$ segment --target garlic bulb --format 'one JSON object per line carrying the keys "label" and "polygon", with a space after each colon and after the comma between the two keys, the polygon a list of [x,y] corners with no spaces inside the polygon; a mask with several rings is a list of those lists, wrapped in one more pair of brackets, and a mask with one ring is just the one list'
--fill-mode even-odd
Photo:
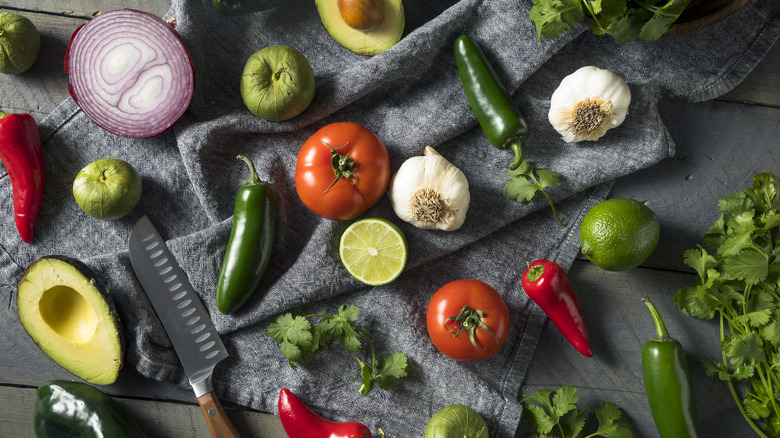
{"label": "garlic bulb", "polygon": [[631,99],[630,89],[620,76],[611,71],[592,66],[586,66],[565,77],[552,95],[548,117],[550,122],[566,142],[595,141],[604,135],[606,131],[620,125],[626,117]]}
{"label": "garlic bulb", "polygon": [[468,182],[463,172],[427,145],[423,156],[409,158],[401,166],[391,180],[388,192],[393,209],[399,218],[419,228],[452,231],[457,229],[463,224],[470,201]]}

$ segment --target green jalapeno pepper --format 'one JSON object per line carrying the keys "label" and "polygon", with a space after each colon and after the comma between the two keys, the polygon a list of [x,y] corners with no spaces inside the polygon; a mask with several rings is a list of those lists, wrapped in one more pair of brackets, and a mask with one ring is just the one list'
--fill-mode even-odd
{"label": "green jalapeno pepper", "polygon": [[664,323],[655,307],[646,297],[642,299],[649,309],[656,327],[657,337],[645,342],[642,353],[642,365],[645,390],[653,418],[661,438],[691,438],[700,436],[697,407],[684,350],[681,344],[669,335]]}
{"label": "green jalapeno pepper", "polygon": [[213,0],[212,3],[215,9],[221,13],[228,16],[236,16],[243,15],[258,11],[269,9],[279,5],[287,1],[288,0]]}
{"label": "green jalapeno pepper", "polygon": [[510,165],[510,169],[516,169],[522,162],[522,144],[528,136],[528,130],[526,122],[506,89],[479,46],[468,35],[460,35],[455,42],[455,60],[467,99],[483,131],[491,144],[500,149],[507,149],[513,151],[515,155],[514,162]]}
{"label": "green jalapeno pepper", "polygon": [[223,313],[229,313],[235,310],[248,300],[258,287],[269,264],[273,248],[276,222],[276,207],[275,194],[271,185],[260,180],[253,164],[249,158],[239,154],[237,158],[244,161],[250,169],[250,179],[239,187],[236,197],[232,229],[221,269],[216,296],[218,309]]}
{"label": "green jalapeno pepper", "polygon": [[33,416],[34,429],[36,436],[40,438],[55,437],[59,438],[66,437],[95,438],[107,437],[124,438],[145,438],[145,434],[121,406],[121,405],[98,389],[86,383],[62,380],[53,380],[43,383],[37,390]]}

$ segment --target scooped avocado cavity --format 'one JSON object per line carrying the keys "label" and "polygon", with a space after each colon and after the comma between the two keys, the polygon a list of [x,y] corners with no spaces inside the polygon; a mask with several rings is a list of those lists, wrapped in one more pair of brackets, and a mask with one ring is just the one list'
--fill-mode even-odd
{"label": "scooped avocado cavity", "polygon": [[123,330],[111,298],[90,269],[77,260],[61,256],[45,256],[31,263],[18,283],[17,304],[18,314],[23,327],[43,352],[68,371],[90,383],[104,385],[114,382],[123,363],[123,351],[124,343]]}

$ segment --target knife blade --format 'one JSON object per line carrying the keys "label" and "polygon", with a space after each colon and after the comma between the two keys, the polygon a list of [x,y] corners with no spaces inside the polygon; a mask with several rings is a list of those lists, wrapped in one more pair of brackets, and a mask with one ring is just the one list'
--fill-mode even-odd
{"label": "knife blade", "polygon": [[239,437],[238,433],[228,418],[214,392],[212,382],[213,371],[218,362],[228,357],[228,353],[206,310],[183,271],[161,236],[147,216],[143,216],[134,226],[129,239],[129,256],[132,268],[163,326],[176,352],[188,379],[192,387],[213,437]]}

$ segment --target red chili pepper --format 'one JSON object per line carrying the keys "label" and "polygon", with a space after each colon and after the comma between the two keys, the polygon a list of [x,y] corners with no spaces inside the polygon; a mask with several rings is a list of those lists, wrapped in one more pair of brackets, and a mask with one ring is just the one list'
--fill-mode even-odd
{"label": "red chili pepper", "polygon": [[8,114],[0,112],[0,158],[5,166],[13,188],[13,198],[16,226],[23,241],[28,243],[32,240],[34,227],[41,204],[45,176],[40,131],[36,121],[28,114]]}
{"label": "red chili pepper", "polygon": [[522,286],[526,293],[548,316],[563,335],[579,352],[588,357],[593,355],[589,343],[589,335],[584,315],[576,295],[563,269],[557,264],[551,261],[540,259],[531,263],[522,277]]}
{"label": "red chili pepper", "polygon": [[313,411],[288,389],[284,388],[280,392],[278,405],[279,413],[284,430],[290,438],[373,438],[369,428],[359,422],[336,422],[325,419]]}

